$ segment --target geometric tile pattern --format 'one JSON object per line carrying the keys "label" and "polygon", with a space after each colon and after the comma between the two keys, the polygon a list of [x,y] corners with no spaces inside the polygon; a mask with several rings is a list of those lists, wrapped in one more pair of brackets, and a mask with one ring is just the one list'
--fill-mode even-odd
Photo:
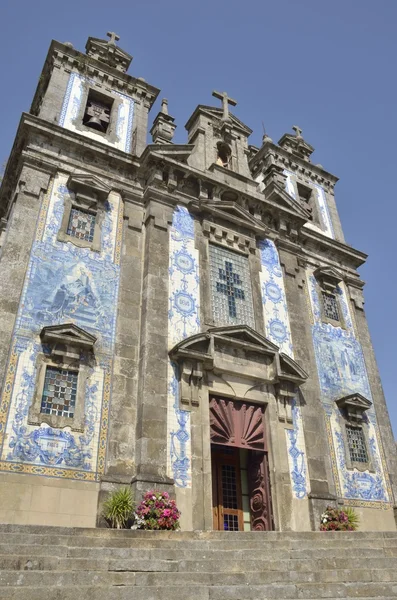
{"label": "geometric tile pattern", "polygon": [[[294,357],[283,276],[277,249],[273,241],[266,239],[259,243],[262,269],[260,275],[262,295],[262,300],[265,328],[267,338],[278,346],[280,350],[292,358]],[[305,444],[299,400],[294,398],[292,405],[293,429],[286,429],[285,431],[290,473],[294,496],[299,499],[305,498],[310,490],[309,481],[307,477],[307,464]]]}
{"label": "geometric tile pattern", "polygon": [[[200,331],[200,295],[199,256],[194,241],[194,219],[185,207],[177,206],[174,212],[172,225],[170,229],[169,266],[169,302],[168,325],[168,345],[169,349],[182,340]],[[176,487],[187,488],[191,487],[191,437],[190,412],[180,409],[178,393],[178,380],[176,374],[176,365],[169,361],[168,370],[168,400],[167,423],[167,467],[169,476],[174,478]]]}
{"label": "geometric tile pattern", "polygon": [[[115,340],[116,314],[120,269],[120,253],[123,219],[119,194],[111,192],[107,201],[102,226],[101,252],[94,252],[87,248],[79,248],[68,242],[59,242],[57,238],[63,215],[65,198],[74,204],[74,194],[66,187],[67,175],[57,174],[42,202],[13,335],[12,350],[7,369],[6,382],[0,402],[0,470],[90,481],[98,481],[105,468],[113,351]],[[93,334],[97,339],[95,346],[96,365],[87,364],[87,355],[82,352],[81,359],[90,372],[86,382],[84,431],[79,433],[44,426],[31,425],[28,421],[29,409],[33,399],[37,377],[36,366],[38,353],[48,354],[49,349],[41,343],[39,334],[43,327],[71,322]],[[62,381],[62,377],[74,371],[64,370],[60,377],[47,377],[42,409],[53,414],[61,412],[70,417],[74,411],[75,392],[73,375],[71,382]],[[67,384],[72,383],[70,393]],[[50,368],[48,375],[54,375]]]}
{"label": "geometric tile pattern", "polygon": [[[345,449],[345,438],[343,434],[345,423],[340,411],[335,404],[335,400],[350,394],[359,393],[372,401],[371,392],[361,344],[357,339],[348,303],[346,290],[343,282],[337,286],[334,293],[338,302],[338,316],[342,313],[345,328],[322,322],[321,300],[318,293],[317,282],[313,274],[307,272],[308,295],[313,319],[312,334],[323,406],[325,411],[328,439],[331,455],[333,475],[338,496],[343,498],[346,504],[376,508],[389,508],[391,495],[390,485],[382,447],[380,441],[374,405],[365,412],[363,427],[367,428],[369,444],[368,449],[363,437],[361,446],[357,431],[351,431],[349,447]],[[346,451],[357,457],[353,461],[362,462],[370,462],[373,470],[362,471],[346,467]]]}

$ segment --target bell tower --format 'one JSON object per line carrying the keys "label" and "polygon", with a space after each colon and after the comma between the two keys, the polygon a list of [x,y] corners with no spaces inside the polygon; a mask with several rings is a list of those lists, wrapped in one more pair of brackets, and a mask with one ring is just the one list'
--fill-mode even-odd
{"label": "bell tower", "polygon": [[109,41],[89,36],[85,54],[74,49],[71,43],[62,43],[52,41],[30,112],[41,118],[84,136],[95,142],[100,142],[127,153],[139,156],[145,148],[148,123],[148,113],[158,94],[158,90],[142,79],[126,74],[133,57],[116,45],[120,37],[113,32],[108,32]]}

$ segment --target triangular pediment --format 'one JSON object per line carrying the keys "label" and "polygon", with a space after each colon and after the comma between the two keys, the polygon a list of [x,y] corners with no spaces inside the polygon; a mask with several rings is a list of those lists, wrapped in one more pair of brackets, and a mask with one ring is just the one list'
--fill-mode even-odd
{"label": "triangular pediment", "polygon": [[372,402],[359,393],[355,393],[341,398],[335,401],[340,408],[345,408],[343,407],[358,409],[362,411],[368,410],[372,405]]}
{"label": "triangular pediment", "polygon": [[[202,114],[213,120],[221,121],[223,116],[223,109],[215,107],[206,105],[198,105],[186,124],[185,127],[189,130],[193,122],[198,115]],[[248,137],[252,133],[252,129],[251,129],[234,115],[229,112],[229,116],[228,121],[232,127],[238,130]]]}
{"label": "triangular pediment", "polygon": [[306,222],[311,220],[311,213],[290,196],[278,183],[272,181],[264,188],[264,193],[267,201],[269,201],[286,210],[300,219],[302,219]]}
{"label": "triangular pediment", "polygon": [[332,267],[320,267],[314,271],[314,276],[318,279],[333,281],[335,284],[335,286],[343,280],[342,275],[337,270]]}
{"label": "triangular pediment", "polygon": [[43,342],[72,344],[92,348],[98,338],[72,323],[66,323],[68,324],[63,324],[51,326],[47,326],[42,329],[40,336]]}
{"label": "triangular pediment", "polygon": [[122,72],[126,72],[132,60],[132,56],[108,40],[104,40],[99,38],[89,37],[86,46],[87,55],[92,57]]}
{"label": "triangular pediment", "polygon": [[68,189],[77,192],[81,192],[83,193],[88,191],[91,195],[93,191],[97,198],[103,200],[107,198],[111,190],[111,188],[104,183],[100,178],[94,175],[88,174],[71,174],[68,180],[67,185]]}
{"label": "triangular pediment", "polygon": [[237,202],[219,200],[217,201],[208,201],[194,202],[193,206],[197,208],[202,212],[206,212],[220,219],[231,222],[262,235],[266,235],[270,230],[263,224],[263,222],[256,218],[248,211],[240,206]]}
{"label": "triangular pediment", "polygon": [[284,353],[280,353],[279,357],[280,361],[280,367],[279,378],[282,379],[292,380],[298,382],[303,382],[307,380],[308,374],[300,366],[297,362],[290,357]]}

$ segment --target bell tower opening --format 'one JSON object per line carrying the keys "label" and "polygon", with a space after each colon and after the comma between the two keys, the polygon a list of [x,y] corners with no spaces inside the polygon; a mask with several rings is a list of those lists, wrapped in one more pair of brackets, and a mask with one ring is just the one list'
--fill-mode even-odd
{"label": "bell tower opening", "polygon": [[94,90],[90,90],[88,96],[83,118],[83,125],[84,125],[102,133],[106,133],[109,126],[113,100],[99,93]]}
{"label": "bell tower opening", "polygon": [[217,142],[217,157],[216,164],[225,168],[230,169],[231,167],[231,160],[232,152],[230,146],[224,142]]}

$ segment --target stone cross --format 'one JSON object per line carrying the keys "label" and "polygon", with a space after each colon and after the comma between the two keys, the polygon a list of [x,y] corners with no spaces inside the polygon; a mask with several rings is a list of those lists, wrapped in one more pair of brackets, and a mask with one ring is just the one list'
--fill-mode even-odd
{"label": "stone cross", "polygon": [[297,138],[302,137],[302,131],[303,133],[302,129],[297,126],[293,126],[292,128],[295,132]]}
{"label": "stone cross", "polygon": [[113,32],[107,32],[107,36],[111,39],[108,42],[108,44],[111,44],[116,45],[115,42],[120,40],[120,36]]}
{"label": "stone cross", "polygon": [[221,93],[216,91],[213,91],[212,96],[221,100],[222,100],[223,112],[222,120],[227,120],[229,117],[229,109],[228,105],[235,106],[237,105],[237,102],[231,98],[230,98],[226,92]]}

